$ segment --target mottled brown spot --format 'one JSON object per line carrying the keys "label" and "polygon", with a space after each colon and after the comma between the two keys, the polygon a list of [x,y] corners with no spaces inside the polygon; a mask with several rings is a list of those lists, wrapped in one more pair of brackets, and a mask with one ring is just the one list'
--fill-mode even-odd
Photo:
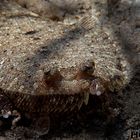
{"label": "mottled brown spot", "polygon": [[58,70],[50,70],[45,72],[44,71],[44,75],[43,79],[47,88],[49,88],[58,89],[61,81],[62,79],[63,78]]}

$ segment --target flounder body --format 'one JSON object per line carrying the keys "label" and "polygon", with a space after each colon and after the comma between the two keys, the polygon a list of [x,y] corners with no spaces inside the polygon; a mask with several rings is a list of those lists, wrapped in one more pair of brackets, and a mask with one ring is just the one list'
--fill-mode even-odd
{"label": "flounder body", "polygon": [[71,23],[66,20],[59,22],[55,22],[48,19],[44,20],[38,18],[27,16],[6,18],[5,16],[0,16],[0,87],[2,95],[8,97],[13,106],[21,112],[23,113],[36,114],[41,118],[45,113],[48,117],[51,114],[69,112],[80,109],[83,104],[88,104],[88,99],[90,94],[99,96],[107,92],[120,90],[122,88],[129,82],[130,68],[129,64],[126,59],[121,50],[121,43],[114,36],[111,31],[111,27],[106,24],[101,26],[97,17],[98,13],[91,8],[81,17],[77,18]]}

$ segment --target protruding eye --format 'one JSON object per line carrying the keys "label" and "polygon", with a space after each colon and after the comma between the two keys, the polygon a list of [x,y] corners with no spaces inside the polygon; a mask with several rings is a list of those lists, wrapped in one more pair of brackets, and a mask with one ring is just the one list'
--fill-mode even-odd
{"label": "protruding eye", "polygon": [[45,84],[50,87],[57,87],[61,81],[63,77],[62,76],[60,73],[61,72],[56,69],[51,69],[49,70],[44,72],[44,76]]}
{"label": "protruding eye", "polygon": [[88,62],[87,60],[86,64],[85,62],[81,68],[82,71],[84,72],[91,73],[92,72],[93,73],[95,69],[95,63],[94,62],[89,60]]}

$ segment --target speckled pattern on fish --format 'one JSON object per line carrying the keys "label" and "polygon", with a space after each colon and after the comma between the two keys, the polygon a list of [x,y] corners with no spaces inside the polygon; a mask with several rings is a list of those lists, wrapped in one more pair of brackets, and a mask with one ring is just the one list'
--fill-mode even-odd
{"label": "speckled pattern on fish", "polygon": [[[109,26],[108,21],[105,21],[102,26],[99,21],[101,13],[95,11],[94,6],[77,18],[72,19],[70,23],[67,18],[62,21],[56,22],[48,19],[44,20],[41,18],[37,18],[28,16],[10,17],[1,16],[0,19],[0,88],[4,94],[11,98],[13,103],[17,105],[17,108],[28,112],[32,105],[34,112],[41,110],[48,113],[50,112],[45,105],[49,104],[49,110],[55,110],[54,112],[60,110],[65,110],[69,111],[75,108],[80,108],[83,103],[88,103],[89,94],[97,95],[98,96],[110,90],[111,91],[118,90],[125,86],[129,81],[131,73],[129,64],[122,52],[120,42],[114,37],[113,32]],[[47,102],[42,109],[41,108],[44,102],[45,98]],[[30,104],[28,101],[28,96],[30,99]],[[22,100],[18,97],[23,97],[23,100]],[[57,102],[56,99],[60,99]],[[35,101],[35,107],[33,105]]]}

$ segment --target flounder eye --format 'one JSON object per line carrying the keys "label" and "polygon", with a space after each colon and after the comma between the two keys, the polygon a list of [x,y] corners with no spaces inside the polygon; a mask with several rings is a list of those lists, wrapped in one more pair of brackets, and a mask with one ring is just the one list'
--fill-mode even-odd
{"label": "flounder eye", "polygon": [[86,64],[85,62],[81,68],[82,71],[85,72],[91,72],[92,71],[93,72],[95,68],[95,63],[92,61],[87,61]]}

